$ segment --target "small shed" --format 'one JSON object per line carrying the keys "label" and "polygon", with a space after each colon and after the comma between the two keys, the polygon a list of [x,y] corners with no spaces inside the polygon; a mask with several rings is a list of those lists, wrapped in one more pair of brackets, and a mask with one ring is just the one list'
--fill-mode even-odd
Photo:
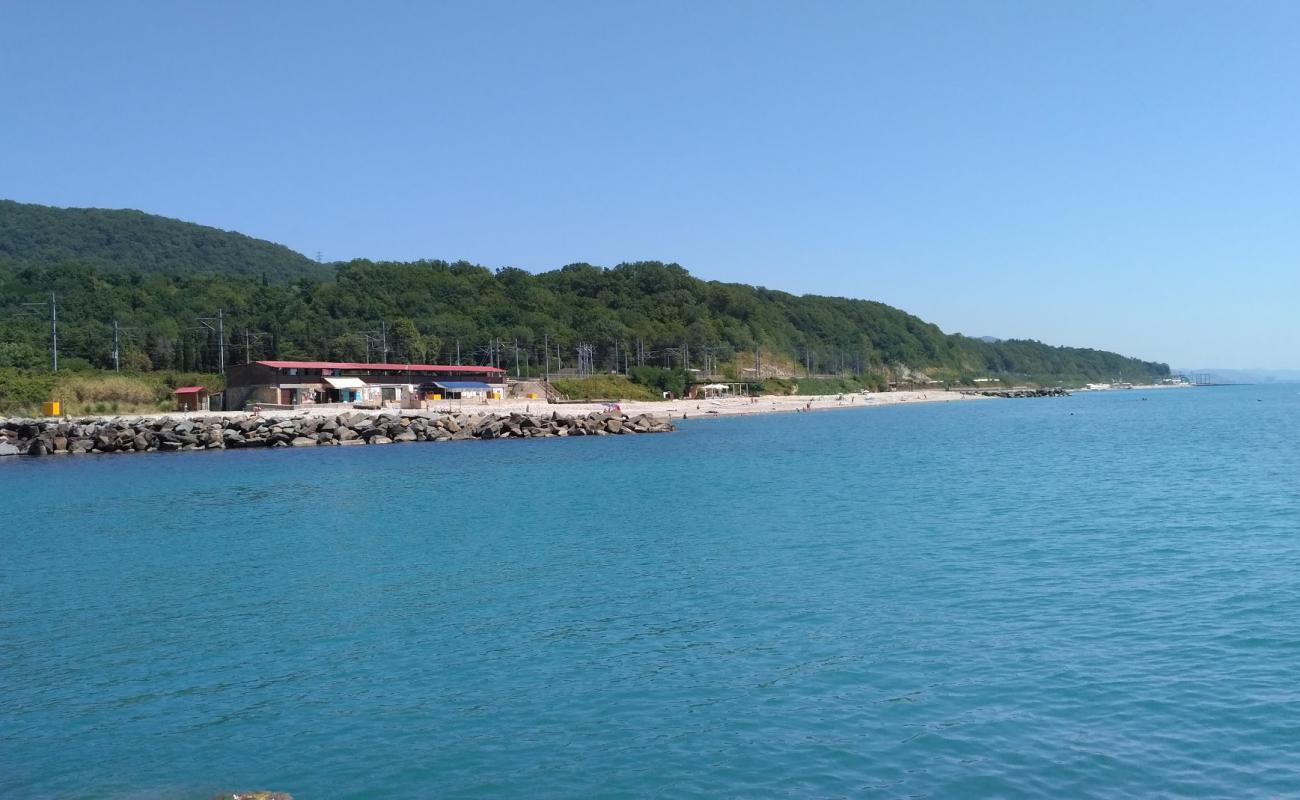
{"label": "small shed", "polygon": [[204,407],[209,393],[205,387],[199,386],[177,387],[173,392],[176,402],[178,411],[197,411]]}
{"label": "small shed", "polygon": [[442,393],[442,399],[459,399],[482,398],[500,399],[500,387],[494,387],[484,382],[470,381],[437,381],[432,384]]}

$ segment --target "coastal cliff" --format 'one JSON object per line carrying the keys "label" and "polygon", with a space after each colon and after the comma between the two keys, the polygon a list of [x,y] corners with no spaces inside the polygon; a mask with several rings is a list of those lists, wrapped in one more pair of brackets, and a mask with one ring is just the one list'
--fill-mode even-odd
{"label": "coastal cliff", "polygon": [[253,447],[303,447],[389,444],[410,442],[615,435],[669,432],[675,429],[666,417],[652,414],[629,416],[614,411],[571,416],[518,413],[474,415],[458,413],[431,414],[350,412],[336,415],[310,414],[283,417],[252,415],[173,416],[128,418],[84,418],[57,420],[0,419],[0,456],[214,450]]}

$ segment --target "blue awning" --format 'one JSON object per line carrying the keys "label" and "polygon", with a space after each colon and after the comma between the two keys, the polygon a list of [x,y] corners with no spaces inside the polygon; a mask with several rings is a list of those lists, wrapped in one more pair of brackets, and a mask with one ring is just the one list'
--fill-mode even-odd
{"label": "blue awning", "polygon": [[438,381],[433,384],[442,389],[452,391],[461,391],[478,390],[485,391],[492,388],[486,383],[481,382],[459,381]]}

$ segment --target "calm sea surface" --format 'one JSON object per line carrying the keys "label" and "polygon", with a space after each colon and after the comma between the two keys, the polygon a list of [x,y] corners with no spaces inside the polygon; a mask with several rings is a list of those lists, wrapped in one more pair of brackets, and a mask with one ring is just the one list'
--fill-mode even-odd
{"label": "calm sea surface", "polygon": [[219,790],[271,787],[299,797],[949,797],[1294,796],[1300,793],[1300,387],[1234,387],[692,421],[674,435],[303,450],[6,459],[0,470],[0,797],[207,797]]}

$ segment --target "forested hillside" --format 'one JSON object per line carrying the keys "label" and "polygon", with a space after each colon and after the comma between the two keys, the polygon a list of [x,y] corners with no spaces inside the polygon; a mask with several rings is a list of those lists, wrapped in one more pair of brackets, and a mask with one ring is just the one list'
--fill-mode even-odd
{"label": "forested hillside", "polygon": [[[333,275],[285,277],[294,271],[230,267],[231,253],[250,243],[261,253],[277,246],[201,227],[204,236],[229,242],[189,251],[193,259],[172,269],[166,244],[153,251],[146,234],[108,261],[82,238],[81,251],[52,242],[0,255],[0,367],[40,368],[48,363],[49,326],[44,317],[23,314],[21,304],[58,296],[61,364],[111,367],[112,322],[120,325],[124,369],[213,370],[218,362],[218,338],[199,318],[222,313],[228,363],[267,357],[430,362],[496,363],[525,374],[540,372],[544,347],[550,354],[549,369],[575,367],[582,351],[591,370],[604,371],[638,364],[706,369],[744,378],[757,361],[768,376],[777,365],[794,374],[901,376],[917,370],[943,380],[966,380],[982,375],[1040,382],[1162,378],[1168,367],[1095,350],[1048,346],[1034,341],[987,341],[948,334],[912,315],[876,302],[794,294],[696,279],[679,266],[654,262],[629,263],[606,269],[580,263],[536,275],[517,269],[491,270],[465,262],[376,263],[362,260],[333,266]],[[141,224],[140,231],[199,227],[164,219]],[[4,218],[14,203],[0,207],[0,230],[16,227]],[[28,227],[30,242],[57,238]],[[149,251],[138,265],[125,252]]]}
{"label": "forested hillside", "polygon": [[148,274],[186,275],[206,272],[267,278],[276,281],[305,277],[327,278],[331,270],[286,247],[240,234],[136,211],[83,208],[58,208],[0,200],[0,255],[36,264],[51,265],[73,262],[102,269],[107,272],[126,271]]}

